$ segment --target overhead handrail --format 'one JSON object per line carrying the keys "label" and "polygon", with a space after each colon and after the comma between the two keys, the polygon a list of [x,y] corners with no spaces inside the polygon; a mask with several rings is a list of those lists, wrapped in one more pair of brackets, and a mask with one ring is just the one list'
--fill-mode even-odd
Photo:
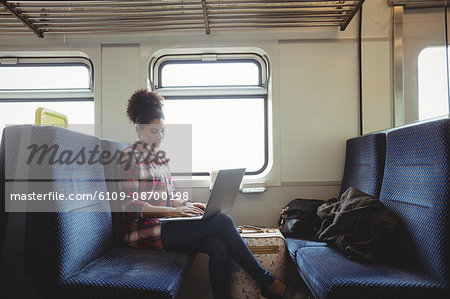
{"label": "overhead handrail", "polygon": [[47,34],[76,34],[133,32],[183,30],[202,32],[212,35],[215,31],[224,30],[275,29],[310,27],[322,27],[335,26],[344,31],[365,0],[323,1],[301,0],[198,0],[144,1],[140,0],[130,1],[98,0],[76,1],[18,1],[0,0],[0,4],[6,7],[4,11],[0,10],[0,34],[12,34],[32,32],[41,37]]}

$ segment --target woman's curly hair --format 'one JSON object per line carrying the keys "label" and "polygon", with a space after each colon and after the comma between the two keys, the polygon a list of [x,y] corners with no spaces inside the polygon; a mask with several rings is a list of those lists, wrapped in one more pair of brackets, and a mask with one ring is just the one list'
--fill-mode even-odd
{"label": "woman's curly hair", "polygon": [[148,124],[155,119],[164,119],[164,115],[162,110],[164,97],[160,96],[155,92],[150,92],[146,89],[140,89],[135,92],[128,101],[127,114],[130,120],[135,124]]}

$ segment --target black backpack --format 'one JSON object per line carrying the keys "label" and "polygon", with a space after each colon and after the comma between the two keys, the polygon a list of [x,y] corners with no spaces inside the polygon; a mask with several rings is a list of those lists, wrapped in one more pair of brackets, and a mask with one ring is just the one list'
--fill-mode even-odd
{"label": "black backpack", "polygon": [[312,238],[315,233],[320,229],[322,221],[317,215],[317,208],[325,202],[321,200],[309,199],[303,199],[299,198],[291,201],[280,213],[280,217],[278,223],[282,234],[289,237],[308,238]]}

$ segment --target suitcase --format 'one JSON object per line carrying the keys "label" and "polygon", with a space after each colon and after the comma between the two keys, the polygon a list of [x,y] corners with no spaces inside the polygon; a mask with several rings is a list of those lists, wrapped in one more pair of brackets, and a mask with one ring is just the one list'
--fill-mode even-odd
{"label": "suitcase", "polygon": [[[265,229],[249,226],[238,227],[242,237],[257,260],[265,269],[269,271],[278,279],[284,282],[287,268],[286,249],[286,243],[284,238],[279,229]],[[260,288],[258,283],[254,280],[234,261],[232,267],[231,299],[256,299],[263,298],[260,294]]]}

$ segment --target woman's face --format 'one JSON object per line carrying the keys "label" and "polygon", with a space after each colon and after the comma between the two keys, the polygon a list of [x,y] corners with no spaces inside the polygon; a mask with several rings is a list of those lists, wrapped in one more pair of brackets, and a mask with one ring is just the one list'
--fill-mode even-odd
{"label": "woman's face", "polygon": [[164,123],[164,119],[154,119],[147,125],[137,125],[136,130],[138,134],[139,139],[146,144],[151,147],[158,148],[160,145],[164,137],[165,129]]}

